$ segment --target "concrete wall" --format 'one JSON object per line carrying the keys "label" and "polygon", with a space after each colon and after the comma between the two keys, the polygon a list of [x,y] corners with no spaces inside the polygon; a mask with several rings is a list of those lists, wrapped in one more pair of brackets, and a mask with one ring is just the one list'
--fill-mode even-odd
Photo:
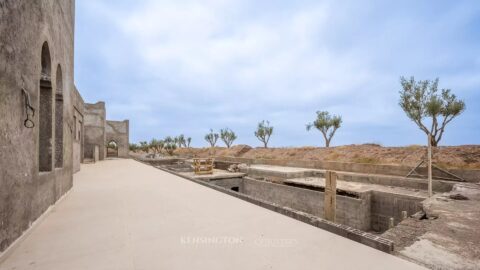
{"label": "concrete wall", "polygon": [[390,218],[394,217],[394,225],[396,225],[402,221],[402,211],[406,211],[408,216],[410,216],[420,211],[421,209],[421,203],[423,200],[418,198],[397,194],[393,195],[389,193],[374,191],[376,192],[372,192],[371,207],[371,214],[372,212],[371,221],[372,229],[378,232],[383,232],[389,229]]}
{"label": "concrete wall", "polygon": [[93,159],[94,155],[94,149],[97,145],[99,149],[99,159],[104,160],[106,156],[106,134],[105,130],[106,120],[106,110],[104,102],[99,102],[94,104],[85,103],[84,120],[84,157],[86,158]]}
{"label": "concrete wall", "polygon": [[[44,0],[40,1],[22,0],[9,1],[0,0],[0,208],[0,252],[4,250],[28,228],[49,206],[53,204],[72,187],[73,156],[72,151],[73,131],[72,133],[73,115],[72,94],[74,90],[74,13],[75,9],[74,0]],[[47,172],[39,173],[39,159],[40,115],[45,116],[40,109],[40,82],[42,78],[51,87],[52,93],[48,98],[52,109],[48,121],[51,127],[49,146],[41,145],[48,150],[51,166]],[[23,87],[29,95],[32,107],[37,111],[33,120],[36,125],[31,129],[24,127],[25,114],[25,100],[21,90]],[[42,77],[42,49],[46,43],[50,54],[44,58],[45,75]],[[63,156],[60,168],[55,168],[55,159],[59,154]],[[61,119],[55,112],[62,112]],[[61,94],[61,99],[56,98],[56,94]]]}
{"label": "concrete wall", "polygon": [[[345,225],[364,231],[371,231],[384,232],[389,228],[390,218],[394,217],[394,225],[397,225],[402,219],[402,211],[406,211],[408,216],[412,215],[421,210],[421,203],[422,199],[403,195],[373,191],[358,194],[358,198],[346,196],[337,195],[336,214],[336,222]],[[322,218],[324,218],[324,192],[290,186],[247,178],[238,178],[234,179],[211,180],[212,184],[231,190],[238,187],[240,193],[284,207],[286,207]]]}
{"label": "concrete wall", "polygon": [[[323,218],[324,216],[324,193],[322,192],[289,186],[244,178],[240,191],[247,195],[277,204],[283,207],[287,207]],[[352,227],[365,231],[370,230],[370,194],[367,193],[360,198],[353,198],[345,196],[337,196],[337,204],[336,211],[337,223],[343,224]]]}
{"label": "concrete wall", "polygon": [[129,120],[119,121],[112,121],[108,120],[105,127],[106,137],[106,144],[113,141],[117,144],[118,150],[118,157],[123,158],[129,158]]}

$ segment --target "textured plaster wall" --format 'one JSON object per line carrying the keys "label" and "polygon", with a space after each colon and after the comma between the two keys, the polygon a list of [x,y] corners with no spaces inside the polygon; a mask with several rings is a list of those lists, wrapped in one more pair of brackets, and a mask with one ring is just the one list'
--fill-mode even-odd
{"label": "textured plaster wall", "polygon": [[74,109],[73,134],[74,134],[73,139],[73,169],[74,173],[80,171],[80,165],[84,159],[84,116],[83,118],[84,113],[84,109],[85,103],[79,92],[75,87],[73,96],[72,101]]}
{"label": "textured plaster wall", "polygon": [[109,143],[111,141],[115,141],[118,147],[118,157],[125,158],[129,158],[129,120],[121,121],[111,121],[107,120],[105,128],[106,134],[106,143]]}
{"label": "textured plaster wall", "polygon": [[[4,250],[14,241],[51,205],[55,202],[72,187],[72,159],[73,117],[72,94],[74,90],[74,60],[73,56],[74,36],[74,0],[44,0],[40,1],[24,0],[0,0],[0,252]],[[50,71],[53,90],[60,88],[56,85],[57,66],[61,65],[63,86],[63,121],[60,125],[63,129],[63,167],[55,169],[49,172],[39,173],[39,128],[39,121],[38,117],[42,45],[48,41],[51,64]],[[21,91],[22,87],[29,93],[32,105],[37,111],[34,120],[37,126],[32,129],[25,128],[23,124],[25,119],[24,98]],[[56,153],[55,133],[52,127],[51,153]],[[55,112],[51,113],[51,123],[55,123]],[[51,102],[55,105],[55,95],[51,95]]]}
{"label": "textured plaster wall", "polygon": [[105,146],[106,136],[105,126],[106,124],[106,110],[104,102],[97,102],[99,103],[91,104],[85,103],[84,114],[84,157],[92,159],[94,156],[94,149],[97,145],[99,149],[99,159],[104,160],[106,156]]}

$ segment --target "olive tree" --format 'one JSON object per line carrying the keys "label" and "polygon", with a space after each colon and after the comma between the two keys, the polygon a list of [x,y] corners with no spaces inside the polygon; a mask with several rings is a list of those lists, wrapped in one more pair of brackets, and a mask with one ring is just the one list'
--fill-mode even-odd
{"label": "olive tree", "polygon": [[129,150],[133,152],[137,152],[139,150],[139,146],[135,143],[130,143],[129,146]]}
{"label": "olive tree", "polygon": [[174,139],[177,144],[179,148],[186,147],[186,140],[184,135],[182,134],[178,136],[174,138]]}
{"label": "olive tree", "polygon": [[334,115],[330,115],[330,113],[326,111],[318,111],[316,120],[312,123],[306,125],[307,131],[310,131],[314,127],[319,130],[322,134],[325,140],[325,147],[329,147],[332,139],[337,131],[341,126],[342,120],[341,116]]}
{"label": "olive tree", "polygon": [[140,148],[143,152],[148,153],[149,151],[149,143],[146,141],[141,141],[140,143],[139,141],[140,147]]}
{"label": "olive tree", "polygon": [[158,140],[154,138],[154,139],[151,140],[149,146],[152,150],[153,149],[154,155],[155,157],[158,153],[162,153],[161,152],[164,147],[164,141],[160,140]]}
{"label": "olive tree", "polygon": [[446,126],[456,117],[460,115],[466,108],[465,102],[459,99],[452,93],[450,89],[438,89],[439,79],[432,81],[428,80],[418,81],[412,76],[409,80],[404,77],[399,78],[402,86],[400,93],[400,99],[399,104],[407,115],[422,131],[431,136],[431,145],[437,147],[445,131]]}
{"label": "olive tree", "polygon": [[215,147],[216,144],[219,138],[219,134],[214,132],[211,128],[210,130],[210,133],[206,134],[204,138],[209,143],[212,148]]}
{"label": "olive tree", "polygon": [[269,147],[268,146],[268,143],[273,132],[273,128],[268,121],[263,120],[263,121],[258,124],[257,129],[254,133],[257,138],[263,143],[265,148]]}
{"label": "olive tree", "polygon": [[175,150],[177,149],[177,145],[175,139],[169,136],[167,136],[164,140],[164,148],[167,153],[171,156],[173,155]]}
{"label": "olive tree", "polygon": [[229,148],[231,147],[233,143],[237,138],[236,134],[231,130],[229,128],[225,128],[220,130],[220,137],[222,141],[226,144],[227,148]]}

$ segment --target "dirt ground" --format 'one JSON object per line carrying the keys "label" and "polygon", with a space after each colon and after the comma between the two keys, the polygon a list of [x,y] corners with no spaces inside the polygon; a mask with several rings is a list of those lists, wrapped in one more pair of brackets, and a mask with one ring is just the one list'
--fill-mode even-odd
{"label": "dirt ground", "polygon": [[[411,217],[405,220],[395,227],[383,234],[384,237],[395,242],[395,255],[426,266],[432,269],[445,270],[471,270],[480,269],[480,233],[478,229],[480,218],[480,210],[478,206],[480,201],[480,185],[470,183],[470,184],[457,184],[450,193],[438,194],[422,203],[422,207],[425,215],[420,218]],[[462,195],[459,200],[458,194]]]}
{"label": "dirt ground", "polygon": [[[384,147],[372,144],[367,144],[363,145],[350,145],[327,148],[321,147],[277,148],[252,148],[246,145],[237,145],[229,149],[220,147],[216,147],[214,151],[210,148],[188,148],[177,149],[175,155],[186,156],[206,157],[209,156],[227,156],[260,159],[287,159],[310,160],[333,161],[376,164],[399,165],[416,166],[426,153],[426,148],[421,146],[393,147]],[[475,169],[480,169],[480,145],[467,145],[463,146],[457,146],[439,147],[434,150],[434,161],[440,166],[446,168]]]}

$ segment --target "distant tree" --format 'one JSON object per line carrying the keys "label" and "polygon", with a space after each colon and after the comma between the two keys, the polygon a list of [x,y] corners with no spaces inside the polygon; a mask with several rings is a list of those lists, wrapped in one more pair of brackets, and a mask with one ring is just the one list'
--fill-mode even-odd
{"label": "distant tree", "polygon": [[135,143],[130,143],[129,146],[129,150],[135,152],[139,150],[139,145]]}
{"label": "distant tree", "polygon": [[140,148],[143,152],[148,153],[149,151],[149,143],[146,141],[141,141],[140,143],[139,141],[140,147]]}
{"label": "distant tree", "polygon": [[325,147],[329,147],[332,139],[334,136],[337,130],[341,126],[342,120],[341,116],[333,115],[331,116],[329,112],[325,111],[317,111],[317,119],[312,123],[307,124],[307,131],[310,131],[314,127],[319,130],[322,134],[325,140]]}
{"label": "distant tree", "polygon": [[152,139],[149,146],[154,152],[154,156],[155,156],[159,153],[161,153],[161,152],[164,147],[164,142],[162,140]]}
{"label": "distant tree", "polygon": [[[438,88],[439,78],[433,81],[427,80],[416,82],[413,76],[408,79],[401,77],[400,82],[403,88],[400,92],[400,100],[399,104],[411,120],[423,131],[427,134],[431,134],[431,142],[432,146],[437,146],[442,138],[446,127],[453,119],[461,114],[466,108],[464,100],[458,100],[456,96],[452,94],[450,89],[443,89],[438,94]],[[429,129],[424,122],[426,118],[430,118],[431,125]]]}
{"label": "distant tree", "polygon": [[265,148],[268,148],[268,143],[272,134],[273,134],[273,128],[268,121],[263,120],[263,121],[258,124],[257,129],[254,133],[257,138],[263,143]]}
{"label": "distant tree", "polygon": [[186,143],[185,136],[182,134],[180,135],[176,137],[175,136],[175,141],[179,148],[186,147]]}
{"label": "distant tree", "polygon": [[171,156],[175,153],[174,152],[177,148],[177,144],[175,139],[169,136],[164,139],[164,148],[167,153]]}
{"label": "distant tree", "polygon": [[209,143],[212,148],[215,147],[216,144],[219,138],[219,134],[214,132],[211,128],[209,133],[205,135],[205,140]]}
{"label": "distant tree", "polygon": [[222,141],[226,144],[227,148],[230,148],[233,143],[237,138],[236,134],[231,130],[227,128],[220,130],[220,137]]}
{"label": "distant tree", "polygon": [[189,136],[186,140],[186,147],[189,148],[190,148],[192,138],[190,137]]}

